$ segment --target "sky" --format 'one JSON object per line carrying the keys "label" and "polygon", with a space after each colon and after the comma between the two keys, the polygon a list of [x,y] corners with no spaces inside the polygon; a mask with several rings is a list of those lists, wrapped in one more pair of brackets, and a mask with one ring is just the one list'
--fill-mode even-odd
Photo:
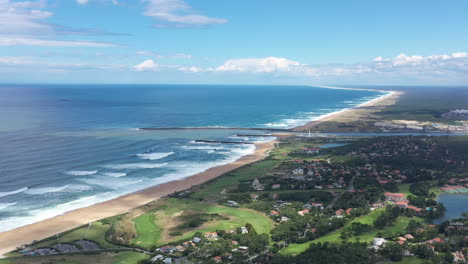
{"label": "sky", "polygon": [[355,1],[343,0],[312,1],[308,0],[126,0],[34,0],[26,1],[0,0],[0,83],[94,83],[227,84],[373,85],[468,85],[468,0],[395,0],[389,1],[359,0]]}

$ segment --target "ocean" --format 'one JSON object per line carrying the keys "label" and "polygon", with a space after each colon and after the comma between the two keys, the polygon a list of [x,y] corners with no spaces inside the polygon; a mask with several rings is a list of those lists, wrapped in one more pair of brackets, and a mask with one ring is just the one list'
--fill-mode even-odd
{"label": "ocean", "polygon": [[142,85],[0,85],[0,232],[9,230],[59,215],[65,212],[87,206],[175,179],[181,179],[213,167],[231,162],[254,151],[254,145],[196,143],[195,140],[213,140],[259,142],[272,140],[272,137],[237,137],[241,133],[251,134],[256,131],[212,130],[183,130],[153,131],[137,130],[142,127],[236,127],[291,128],[332,113],[356,106],[384,95],[382,91],[329,89],[305,86]]}

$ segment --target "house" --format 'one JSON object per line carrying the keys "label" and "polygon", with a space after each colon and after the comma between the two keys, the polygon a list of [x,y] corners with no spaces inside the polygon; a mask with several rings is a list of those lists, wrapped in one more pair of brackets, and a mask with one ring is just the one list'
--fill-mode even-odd
{"label": "house", "polygon": [[387,242],[387,240],[383,238],[374,238],[372,242],[372,247],[375,249],[377,249],[383,245]]}
{"label": "house", "polygon": [[256,200],[260,197],[256,194],[252,194],[250,195],[251,199]]}
{"label": "house", "polygon": [[410,234],[406,234],[404,237],[409,240],[414,239],[414,236]]}
{"label": "house", "polygon": [[289,221],[289,218],[285,216],[282,216],[280,222],[285,222]]}
{"label": "house", "polygon": [[264,190],[264,186],[262,185],[258,179],[257,177],[252,183],[252,185],[253,189],[258,191],[262,191]]}
{"label": "house", "polygon": [[217,232],[209,232],[205,233],[205,238],[213,240],[215,240],[219,237],[218,236]]}
{"label": "house", "polygon": [[248,234],[249,232],[247,228],[243,226],[241,228],[241,234]]}
{"label": "house", "polygon": [[318,154],[320,149],[314,148],[310,149],[302,149],[302,153],[307,154]]}
{"label": "house", "polygon": [[333,217],[339,218],[343,218],[344,216],[344,212],[346,212],[342,209],[340,209],[335,212],[335,216]]}
{"label": "house", "polygon": [[166,258],[165,260],[164,258],[164,263],[167,264],[171,264],[172,262],[172,258]]}
{"label": "house", "polygon": [[220,256],[216,256],[211,259],[216,263],[220,263],[222,261],[222,257]]}
{"label": "house", "polygon": [[405,194],[399,193],[394,193],[386,192],[384,195],[387,201],[397,202],[400,201],[405,201],[406,199],[404,195]]}
{"label": "house", "polygon": [[239,207],[239,204],[237,202],[230,200],[231,201],[227,201],[228,205],[231,207]]}
{"label": "house", "polygon": [[195,243],[200,243],[201,242],[201,238],[197,237],[195,237],[191,240]]}
{"label": "house", "polygon": [[304,173],[304,169],[302,168],[297,168],[293,170],[292,173],[294,175],[303,175]]}
{"label": "house", "polygon": [[408,207],[407,205],[407,209],[408,209],[418,212],[422,211],[422,209],[415,206],[413,206],[409,205]]}
{"label": "house", "polygon": [[407,208],[408,206],[408,201],[399,201],[395,203],[396,206],[402,208]]}
{"label": "house", "polygon": [[164,256],[160,254],[150,259],[151,262],[156,262],[162,260],[160,261],[164,260]]}
{"label": "house", "polygon": [[246,246],[240,246],[238,249],[239,252],[245,254],[249,252],[249,248]]}
{"label": "house", "polygon": [[173,251],[173,247],[169,246],[164,246],[160,248],[157,250],[166,254],[172,254],[174,250]]}
{"label": "house", "polygon": [[278,211],[272,210],[270,212],[271,217],[272,216],[276,216],[280,213]]}
{"label": "house", "polygon": [[304,215],[309,213],[309,210],[307,209],[303,209],[305,210],[298,211],[298,214],[302,216],[304,216]]}
{"label": "house", "polygon": [[172,249],[178,252],[182,252],[186,250],[183,246],[179,245],[175,247]]}
{"label": "house", "polygon": [[279,184],[273,184],[272,187],[272,189],[276,190],[280,189],[281,185]]}

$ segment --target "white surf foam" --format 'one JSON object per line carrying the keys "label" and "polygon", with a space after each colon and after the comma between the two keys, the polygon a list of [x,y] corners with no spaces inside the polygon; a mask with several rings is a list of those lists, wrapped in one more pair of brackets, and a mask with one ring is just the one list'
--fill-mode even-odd
{"label": "white surf foam", "polygon": [[116,169],[147,169],[158,168],[166,166],[169,163],[163,163],[159,164],[155,163],[124,163],[122,164],[114,164],[104,165],[103,167],[107,168]]}
{"label": "white surf foam", "polygon": [[14,205],[18,203],[15,202],[13,203],[0,203],[0,210],[1,210]]}
{"label": "white surf foam", "polygon": [[156,160],[164,158],[174,154],[174,152],[167,152],[165,153],[144,153],[138,154],[136,155],[142,159],[151,160]]}
{"label": "white surf foam", "polygon": [[23,192],[27,190],[28,188],[26,187],[24,188],[18,189],[13,191],[5,192],[0,192],[0,197],[2,197],[15,194]]}
{"label": "white surf foam", "polygon": [[[174,169],[174,172],[168,173],[161,177],[149,180],[145,179],[128,179],[124,178],[114,181],[110,180],[104,176],[95,175],[90,178],[84,177],[78,179],[88,184],[99,185],[114,188],[114,191],[81,198],[76,200],[61,204],[47,209],[29,210],[27,216],[12,217],[0,220],[0,232],[10,230],[22,226],[54,217],[70,211],[85,207],[101,202],[115,198],[119,196],[140,190],[146,186],[151,186],[174,180],[179,180],[204,171],[210,168],[226,164],[234,161],[245,155],[252,154],[255,150],[255,145],[247,145],[230,149],[231,154],[221,160],[209,162],[193,162],[189,163],[185,162],[175,163],[171,163],[168,167]],[[68,189],[75,189],[80,186],[91,188],[89,185],[71,184]],[[144,181],[144,185],[139,183]]]}
{"label": "white surf foam", "polygon": [[67,171],[66,174],[78,176],[83,176],[96,174],[99,171],[95,170],[93,171]]}
{"label": "white surf foam", "polygon": [[58,192],[62,191],[68,187],[70,185],[64,185],[66,186],[56,187],[50,187],[34,188],[30,188],[24,192],[27,194],[34,195],[44,194],[47,193]]}
{"label": "white surf foam", "polygon": [[316,121],[325,118],[347,111],[354,108],[358,108],[389,96],[392,95],[392,91],[387,93],[384,93],[378,96],[368,97],[362,98],[352,103],[348,103],[348,107],[344,108],[340,110],[327,113],[319,113],[322,111],[317,112],[301,113],[296,114],[296,118],[288,118],[280,120],[277,122],[273,122],[259,125],[274,128],[291,128],[306,124],[312,121]]}
{"label": "white surf foam", "polygon": [[62,214],[65,212],[74,210],[95,204],[110,199],[114,198],[119,194],[103,193],[103,194],[85,197],[80,199],[57,205],[51,208],[44,208],[36,210],[29,210],[25,216],[17,216],[4,219],[0,221],[0,232],[11,230],[19,227],[37,222],[57,216]]}
{"label": "white surf foam", "polygon": [[127,173],[119,172],[109,172],[105,173],[101,173],[104,175],[112,177],[122,177],[127,176]]}
{"label": "white surf foam", "polygon": [[86,184],[102,186],[108,188],[112,189],[116,189],[120,187],[127,186],[139,183],[143,181],[143,179],[128,179],[122,180],[124,179],[114,180],[109,180],[109,178],[95,176],[97,177],[89,178],[83,178],[79,180],[86,183]]}

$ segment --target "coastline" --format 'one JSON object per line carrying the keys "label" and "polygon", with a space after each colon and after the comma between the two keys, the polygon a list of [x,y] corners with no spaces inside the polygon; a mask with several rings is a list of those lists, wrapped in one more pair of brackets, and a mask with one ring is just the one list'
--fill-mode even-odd
{"label": "coastline", "polygon": [[[11,230],[0,233],[0,256],[13,250],[18,246],[30,243],[35,240],[40,240],[85,224],[108,217],[128,212],[130,210],[143,205],[172,193],[184,190],[196,185],[203,183],[245,165],[261,160],[267,156],[269,151],[273,149],[278,140],[262,143],[256,143],[256,149],[254,153],[244,156],[233,162],[223,165],[211,168],[205,171],[185,178],[164,183],[106,201],[82,208],[67,212],[61,215]],[[392,97],[399,97],[399,92],[367,89],[315,86],[330,89],[346,89],[379,91],[388,93],[354,107],[345,109],[325,115],[316,120],[311,121],[303,125],[292,128],[291,131],[302,131],[325,121],[330,121],[364,107],[372,106],[378,103],[386,100]],[[282,138],[278,134],[276,138]]]}
{"label": "coastline", "polygon": [[303,125],[292,128],[293,131],[301,132],[305,130],[313,128],[321,123],[329,121],[335,121],[338,117],[346,119],[348,114],[357,112],[357,110],[360,110],[366,107],[376,106],[380,104],[387,104],[385,103],[393,104],[388,101],[397,100],[399,96],[403,95],[403,92],[395,91],[390,91],[371,89],[348,88],[344,88],[324,86],[316,86],[319,87],[329,89],[354,90],[365,90],[372,91],[387,92],[383,95],[369,101],[363,103],[354,107],[343,109],[342,110],[325,115],[318,119],[307,123]]}
{"label": "coastline", "polygon": [[255,152],[251,154],[244,156],[233,162],[224,165],[211,168],[205,171],[180,180],[176,180],[164,183],[113,199],[86,207],[67,212],[61,215],[28,225],[0,233],[0,256],[14,250],[19,246],[30,243],[35,240],[40,240],[85,224],[116,215],[125,213],[130,210],[175,192],[184,190],[203,183],[245,165],[261,160],[267,156],[270,151],[278,141],[272,141],[263,143],[257,143]]}

